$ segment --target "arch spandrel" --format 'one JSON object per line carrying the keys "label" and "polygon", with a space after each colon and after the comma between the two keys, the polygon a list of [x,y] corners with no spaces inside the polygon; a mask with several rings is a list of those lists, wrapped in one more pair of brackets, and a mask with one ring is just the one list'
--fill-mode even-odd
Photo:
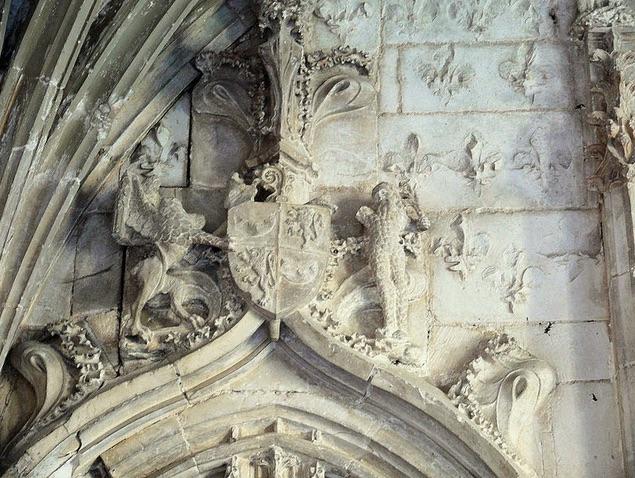
{"label": "arch spandrel", "polygon": [[[344,467],[355,476],[521,476],[519,466],[500,453],[495,444],[484,439],[470,422],[463,419],[445,396],[424,381],[414,385],[385,369],[374,367],[371,378],[355,374],[359,367],[337,367],[303,343],[302,335],[307,329],[283,328],[279,342],[270,341],[265,320],[249,312],[234,328],[214,341],[179,359],[111,385],[76,408],[70,415],[36,437],[31,437],[9,474],[28,471],[24,476],[37,476],[44,469],[73,468],[73,476],[83,476],[98,457],[110,470],[111,476],[155,476],[157,470],[170,477],[168,470],[185,470],[191,460],[207,472],[231,464],[232,458],[276,447],[315,461],[306,466],[319,464],[336,469]],[[342,361],[352,363],[367,360],[338,345]]]}
{"label": "arch spandrel", "polygon": [[[323,50],[308,47],[309,31],[300,3],[263,1],[257,31],[254,10],[239,2],[200,1],[159,5],[134,2],[123,9],[101,38],[113,37],[81,62],[96,61],[101,67],[73,76],[70,90],[110,93],[110,100],[96,104],[85,131],[76,130],[72,115],[78,99],[69,98],[69,118],[61,106],[53,134],[42,136],[42,167],[53,164],[56,154],[82,167],[76,190],[56,184],[45,204],[45,218],[24,244],[7,251],[20,265],[6,295],[21,307],[3,309],[7,352],[22,321],[38,326],[28,360],[21,360],[25,346],[12,348],[11,364],[44,399],[27,424],[5,448],[6,476],[33,477],[136,476],[313,477],[496,477],[535,476],[516,449],[519,438],[539,432],[537,419],[554,386],[553,370],[506,338],[492,339],[447,394],[430,383],[425,372],[426,339],[408,326],[426,306],[429,264],[423,251],[431,224],[409,181],[385,182],[364,169],[375,148],[359,138],[377,122],[377,86],[372,55],[347,46]],[[73,226],[95,211],[112,223],[113,244],[124,258],[120,267],[122,297],[114,310],[53,324],[32,312],[44,284],[36,278],[48,273],[73,234]],[[129,70],[99,63],[103,50],[124,48],[117,41],[141,28],[126,12],[145,12],[149,36],[120,58],[129,60]],[[179,146],[190,153],[177,182],[165,181],[160,168],[182,159]],[[339,177],[331,171],[340,153],[353,155],[364,174],[352,169]],[[170,131],[180,114],[186,114],[190,104],[191,136]],[[536,388],[541,392],[521,403],[508,398]],[[354,195],[327,194],[354,181]],[[2,221],[21,223],[20,206]],[[327,137],[335,131],[343,132],[332,145]],[[99,79],[111,75],[112,86]],[[504,414],[490,413],[502,405]],[[73,373],[60,372],[65,363]]]}

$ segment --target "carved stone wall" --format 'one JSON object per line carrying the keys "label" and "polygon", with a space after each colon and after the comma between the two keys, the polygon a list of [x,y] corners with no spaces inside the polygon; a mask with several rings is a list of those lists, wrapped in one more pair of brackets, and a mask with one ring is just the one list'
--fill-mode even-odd
{"label": "carved stone wall", "polygon": [[[6,476],[111,477],[152,476],[275,477],[460,476],[633,477],[630,366],[634,336],[630,335],[632,220],[632,14],[627,3],[616,0],[313,0],[122,2],[41,0],[28,19],[12,20],[11,29],[25,29],[0,89],[0,131],[1,279],[0,469]],[[56,69],[37,53],[48,42],[60,52]],[[79,44],[72,55],[61,46]],[[9,18],[3,9],[0,34]]]}

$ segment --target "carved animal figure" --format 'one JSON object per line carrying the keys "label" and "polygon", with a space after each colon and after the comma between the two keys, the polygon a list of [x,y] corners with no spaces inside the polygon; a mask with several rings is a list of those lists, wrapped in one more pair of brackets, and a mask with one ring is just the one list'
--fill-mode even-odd
{"label": "carved animal figure", "polygon": [[[406,254],[403,237],[407,232],[407,228],[412,218],[407,213],[413,208],[402,196],[400,191],[396,186],[383,182],[374,188],[372,195],[375,209],[365,206],[360,208],[356,216],[359,222],[365,227],[368,240],[368,247],[369,263],[378,290],[384,318],[385,335],[404,339],[408,316],[408,279],[406,271]],[[420,217],[420,224],[427,228],[428,223],[426,218]]]}
{"label": "carved animal figure", "polygon": [[[131,307],[132,324],[131,332],[148,342],[152,340],[152,331],[141,323],[142,311],[147,302],[159,293],[171,292],[173,282],[167,272],[181,261],[191,246],[195,244],[204,244],[220,248],[227,248],[227,240],[202,231],[206,220],[202,215],[186,213],[180,201],[175,198],[161,197],[159,193],[159,179],[151,173],[146,176],[133,174],[126,172],[121,179],[116,208],[113,235],[120,244],[132,246],[153,246],[156,253],[142,260],[132,271],[139,287],[138,294]],[[172,308],[184,314],[180,305]]]}

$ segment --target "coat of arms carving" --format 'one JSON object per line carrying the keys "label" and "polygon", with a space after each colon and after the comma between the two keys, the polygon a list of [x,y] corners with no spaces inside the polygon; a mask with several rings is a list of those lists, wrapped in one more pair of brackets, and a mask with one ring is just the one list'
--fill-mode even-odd
{"label": "coat of arms carving", "polygon": [[[328,207],[316,205],[301,205],[271,202],[244,202],[228,210],[228,236],[232,247],[228,257],[231,272],[236,284],[249,298],[256,305],[273,318],[274,322],[308,304],[318,293],[329,261],[331,233],[330,218],[331,212]],[[272,327],[272,336],[276,337],[277,333]]]}

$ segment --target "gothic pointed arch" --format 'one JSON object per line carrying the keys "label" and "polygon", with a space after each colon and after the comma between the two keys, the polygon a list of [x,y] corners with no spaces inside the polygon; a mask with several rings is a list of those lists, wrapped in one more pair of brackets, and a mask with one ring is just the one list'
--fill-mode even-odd
{"label": "gothic pointed arch", "polygon": [[[0,205],[0,363],[31,396],[1,451],[6,477],[187,476],[331,478],[338,477],[520,477],[536,475],[526,458],[540,462],[541,417],[557,381],[553,370],[507,337],[495,334],[443,390],[431,384],[423,372],[425,341],[409,331],[409,320],[421,313],[428,295],[430,265],[422,249],[432,247],[429,230],[433,221],[420,207],[415,186],[404,174],[382,182],[376,169],[347,172],[357,180],[354,207],[343,214],[332,170],[344,153],[358,166],[378,151],[364,136],[377,119],[378,95],[374,59],[366,52],[343,44],[330,48],[306,48],[310,32],[305,2],[268,0],[256,2],[209,0],[148,1],[40,0],[0,89]],[[48,279],[64,261],[65,248],[81,246],[92,252],[107,242],[106,252],[120,257],[116,284],[99,283],[99,295],[118,291],[115,308],[50,317],[39,307]],[[185,146],[174,139],[180,121],[192,122],[182,133]],[[180,176],[163,176],[162,167],[178,163]],[[407,148],[417,159],[419,139],[409,136]],[[89,230],[95,223],[97,233],[78,238],[78,229]],[[94,210],[106,219],[85,221]]]}
{"label": "gothic pointed arch", "polygon": [[[53,477],[52,469],[64,476],[86,476],[92,464],[99,459],[109,469],[110,476],[198,476],[221,469],[229,474],[233,466],[245,471],[237,476],[256,476],[257,467],[295,468],[298,476],[311,476],[311,469],[323,469],[327,476],[439,477],[454,476],[522,476],[523,470],[510,456],[505,456],[493,441],[485,439],[471,421],[462,419],[445,395],[422,380],[412,380],[371,364],[345,347],[324,347],[322,334],[298,318],[282,329],[279,342],[271,340],[265,319],[250,311],[228,333],[183,357],[108,386],[82,404],[58,422],[27,437],[14,448],[16,462],[8,471],[8,476],[41,476],[45,469]],[[276,465],[276,454],[288,460]]]}

